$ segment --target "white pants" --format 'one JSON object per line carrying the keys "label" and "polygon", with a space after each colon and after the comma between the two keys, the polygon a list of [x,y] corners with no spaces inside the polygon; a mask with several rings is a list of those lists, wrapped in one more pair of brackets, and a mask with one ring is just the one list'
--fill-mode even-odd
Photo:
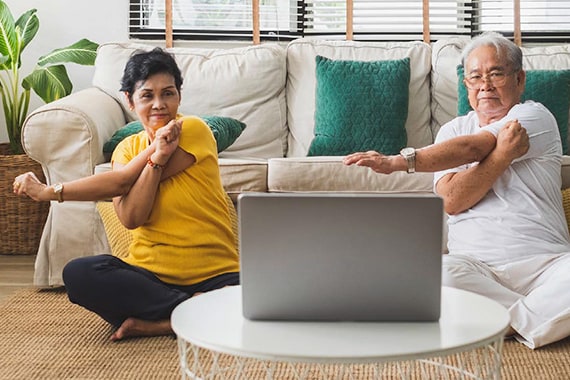
{"label": "white pants", "polygon": [[528,257],[502,265],[489,266],[469,256],[450,254],[443,255],[443,285],[471,291],[488,297],[497,301],[507,308],[510,315],[512,328],[517,332],[516,339],[533,349],[562,339],[570,335],[570,252],[561,254],[547,254]]}

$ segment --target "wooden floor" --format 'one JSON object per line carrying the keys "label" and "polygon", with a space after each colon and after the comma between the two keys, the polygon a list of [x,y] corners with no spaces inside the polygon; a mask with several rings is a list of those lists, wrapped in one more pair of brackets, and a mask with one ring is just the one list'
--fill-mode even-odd
{"label": "wooden floor", "polygon": [[23,287],[33,286],[33,278],[35,255],[0,255],[0,304],[14,292]]}

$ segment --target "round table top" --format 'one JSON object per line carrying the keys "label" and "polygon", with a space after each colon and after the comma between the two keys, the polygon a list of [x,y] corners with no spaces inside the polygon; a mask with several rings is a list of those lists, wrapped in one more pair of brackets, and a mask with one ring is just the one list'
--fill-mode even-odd
{"label": "round table top", "polygon": [[310,322],[288,321],[253,321],[245,319],[242,314],[241,286],[232,286],[209,292],[187,300],[176,307],[171,316],[172,328],[178,337],[197,346],[222,353],[267,360],[313,362],[361,362],[405,360],[445,355],[487,345],[502,337],[509,325],[509,315],[504,307],[491,299],[466,291],[446,287],[442,287],[441,316],[439,322]]}

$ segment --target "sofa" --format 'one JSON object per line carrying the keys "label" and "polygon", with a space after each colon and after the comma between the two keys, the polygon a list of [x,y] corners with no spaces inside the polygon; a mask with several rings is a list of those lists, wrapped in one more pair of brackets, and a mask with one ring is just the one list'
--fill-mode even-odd
{"label": "sofa", "polygon": [[[405,145],[418,148],[431,144],[440,127],[457,115],[458,101],[457,67],[467,38],[449,38],[430,44],[422,42],[364,42],[297,39],[287,44],[273,43],[227,49],[171,48],[184,77],[180,111],[184,114],[228,116],[248,125],[231,146],[218,155],[223,185],[233,200],[242,192],[433,192],[432,174],[399,172],[388,175],[377,174],[368,169],[342,165],[342,149],[359,149],[363,140],[375,139],[382,142],[392,139],[376,132],[374,136],[367,135],[370,126],[380,123],[391,128],[392,118],[398,119],[399,145],[404,127]],[[91,87],[40,107],[29,114],[23,126],[22,140],[26,153],[41,164],[48,183],[66,182],[111,169],[101,148],[115,132],[137,117],[129,109],[118,89],[123,67],[130,55],[138,49],[151,49],[149,43],[103,43],[99,48]],[[62,285],[61,271],[66,263],[73,258],[111,252],[96,202],[52,202],[37,254],[34,283],[42,287]],[[527,70],[570,70],[570,45],[524,47],[524,65]],[[350,72],[354,67],[375,70],[374,62],[398,62],[397,75],[385,67],[355,77]],[[339,78],[342,97],[330,102],[331,90],[323,89],[326,75],[333,81]],[[335,137],[333,147],[310,153],[318,136],[325,139]],[[562,170],[563,188],[570,187],[570,157],[564,156]],[[357,129],[343,135],[343,123],[351,123],[353,119],[360,119]],[[380,95],[384,114],[367,114],[376,108],[376,97]],[[367,88],[371,86],[373,106],[360,110],[359,105],[368,102]],[[341,129],[340,135],[327,136],[329,123]],[[405,100],[405,104],[391,104],[396,97]],[[344,141],[358,140],[355,145],[344,146]],[[322,68],[338,70],[327,73]]]}

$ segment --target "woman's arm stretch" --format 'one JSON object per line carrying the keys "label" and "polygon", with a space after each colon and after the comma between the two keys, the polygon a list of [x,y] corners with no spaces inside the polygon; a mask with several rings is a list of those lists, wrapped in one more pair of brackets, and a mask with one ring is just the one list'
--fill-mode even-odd
{"label": "woman's arm stretch", "polygon": [[[94,201],[108,199],[128,193],[131,187],[135,182],[146,164],[147,158],[153,153],[155,149],[154,145],[150,145],[146,150],[141,153],[126,165],[122,166],[120,170],[115,170],[96,174],[76,180],[64,183],[62,195],[64,201]],[[37,201],[44,201],[57,200],[58,198],[52,187],[41,183],[33,173],[29,172],[16,177],[15,182],[19,184],[15,191],[19,195],[24,194]]]}
{"label": "woman's arm stretch", "polygon": [[[195,157],[180,148],[177,148],[166,164],[159,167],[147,165],[143,168],[141,175],[138,177],[128,193],[113,199],[115,210],[122,224],[131,229],[135,228],[145,223],[148,219],[153,208],[156,195],[160,182],[176,174],[195,163]],[[159,162],[157,158],[153,155],[150,159],[154,162]]]}

